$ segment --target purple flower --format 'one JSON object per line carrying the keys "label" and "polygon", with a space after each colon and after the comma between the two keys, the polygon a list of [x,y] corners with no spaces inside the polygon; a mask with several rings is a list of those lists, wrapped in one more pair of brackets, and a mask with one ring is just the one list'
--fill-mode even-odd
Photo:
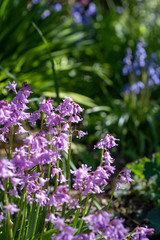
{"label": "purple flower", "polygon": [[49,15],[50,16],[51,13],[49,9],[48,9],[44,10],[44,11],[41,16],[42,19],[46,19]]}
{"label": "purple flower", "polygon": [[55,205],[53,206],[57,207],[61,205],[65,202],[68,203],[70,199],[70,196],[68,194],[68,185],[59,185],[56,190],[56,193],[52,194],[52,196],[51,196],[48,204],[51,206]]}
{"label": "purple flower", "polygon": [[32,0],[32,3],[35,5],[41,2],[43,0]]}
{"label": "purple flower", "polygon": [[123,225],[123,220],[121,219],[113,219],[111,220],[112,215],[102,210],[100,211],[99,211],[94,214],[88,215],[88,216],[83,218],[86,223],[87,223],[90,230],[96,234],[96,236],[103,237],[109,240],[120,240],[124,238],[128,232],[128,231]]}
{"label": "purple flower", "polygon": [[29,132],[27,131],[26,131],[19,123],[18,131],[14,134],[21,134]]}
{"label": "purple flower", "polygon": [[47,219],[45,219],[46,222],[50,222],[54,224],[56,223],[57,219],[53,213],[50,213]]}
{"label": "purple flower", "polygon": [[136,93],[137,94],[139,94],[142,88],[143,90],[145,87],[144,83],[140,81],[137,82],[131,85],[130,90]]}
{"label": "purple flower", "polygon": [[105,164],[111,165],[109,164],[113,163],[114,160],[111,156],[109,151],[108,150],[104,152],[103,157]]}
{"label": "purple flower", "polygon": [[0,228],[4,226],[1,224],[4,219],[8,219],[5,217],[4,216],[2,211],[0,214]]}
{"label": "purple flower", "polygon": [[124,65],[122,72],[124,76],[129,75],[132,71],[132,51],[129,47],[126,52],[126,55],[123,61]]}
{"label": "purple flower", "polygon": [[52,4],[52,7],[55,12],[58,12],[62,10],[62,5],[60,3],[56,2]]}
{"label": "purple flower", "polygon": [[14,80],[11,84],[11,82],[8,82],[9,84],[10,85],[5,87],[8,88],[8,91],[12,91],[11,90],[15,92],[17,95],[16,86],[17,85]]}
{"label": "purple flower", "polygon": [[101,139],[94,147],[94,149],[96,148],[101,149],[105,149],[109,148],[109,149],[113,147],[119,145],[114,141],[119,140],[119,139],[114,138],[112,135],[108,134],[103,138],[105,139]]}
{"label": "purple flower", "polygon": [[91,2],[89,5],[87,10],[85,14],[87,15],[85,16],[94,16],[97,12],[97,8],[95,4],[96,3]]}
{"label": "purple flower", "polygon": [[50,97],[47,101],[46,99],[42,100],[42,102],[40,104],[39,112],[43,112],[47,114],[48,115],[50,115],[52,110],[53,110],[53,99],[52,101]]}
{"label": "purple flower", "polygon": [[58,137],[56,136],[53,137],[50,143],[52,145],[57,149],[59,150],[66,151],[64,152],[68,153],[68,151],[70,144],[69,139],[70,135],[64,133],[60,133],[62,134]]}
{"label": "purple flower", "polygon": [[15,176],[14,172],[15,168],[14,164],[10,161],[6,159],[0,159],[0,177],[3,178],[9,178]]}
{"label": "purple flower", "polygon": [[43,190],[39,190],[37,194],[36,192],[35,198],[36,196],[36,202],[37,202],[41,205],[39,206],[44,206],[48,203],[46,202],[50,199],[47,197],[46,191],[48,190],[45,191]]}
{"label": "purple flower", "polygon": [[117,180],[116,185],[116,189],[120,188],[120,187],[119,183],[124,184],[129,184],[134,181],[131,177],[131,173],[130,175],[131,170],[127,168],[125,168],[125,170],[124,168],[120,174],[119,178]]}
{"label": "purple flower", "polygon": [[3,207],[5,208],[4,212],[10,212],[11,216],[12,215],[17,212],[21,210],[18,208],[17,209],[17,205],[13,203],[11,204],[9,204]]}
{"label": "purple flower", "polygon": [[79,139],[86,135],[88,135],[88,133],[86,132],[84,132],[80,130],[79,132],[78,130],[78,134],[77,138],[79,138]]}
{"label": "purple flower", "polygon": [[138,239],[145,240],[150,240],[145,236],[148,235],[152,235],[154,233],[154,229],[153,228],[149,228],[145,227],[147,228],[143,227],[136,227],[135,229],[135,233],[132,234],[134,235],[131,235],[133,239],[134,240],[140,240]]}

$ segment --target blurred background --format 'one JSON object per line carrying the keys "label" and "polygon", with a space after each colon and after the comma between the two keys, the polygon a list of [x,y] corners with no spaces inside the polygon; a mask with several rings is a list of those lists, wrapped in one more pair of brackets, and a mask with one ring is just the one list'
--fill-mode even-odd
{"label": "blurred background", "polygon": [[[160,137],[159,133],[160,125],[160,50],[160,1],[156,0],[81,0],[77,1],[71,0],[66,1],[38,0],[0,0],[0,99],[10,100],[12,96],[5,87],[9,81],[15,81],[20,89],[22,82],[26,82],[31,86],[33,93],[29,103],[33,112],[38,108],[38,103],[45,97],[53,97],[56,106],[64,96],[70,96],[84,108],[83,123],[79,128],[89,134],[81,140],[75,140],[73,146],[73,162],[77,167],[82,163],[86,163],[94,168],[98,165],[99,159],[96,151],[93,152],[93,145],[108,133],[113,135],[120,140],[119,145],[112,153],[117,161],[118,169],[128,164],[137,175],[135,180],[134,191],[139,196],[150,201],[155,212],[146,213],[145,217],[149,215],[148,220],[153,224],[152,219],[157,219],[156,226],[159,234],[160,210],[160,191],[159,187],[160,179],[160,156],[152,154],[160,151]],[[135,183],[144,182],[139,189]],[[150,172],[150,168],[155,170]]]}

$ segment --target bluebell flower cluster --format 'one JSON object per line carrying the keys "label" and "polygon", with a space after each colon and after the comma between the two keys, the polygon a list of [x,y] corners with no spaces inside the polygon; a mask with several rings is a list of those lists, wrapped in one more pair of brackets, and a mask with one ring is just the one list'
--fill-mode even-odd
{"label": "bluebell flower cluster", "polygon": [[72,15],[76,23],[80,23],[84,26],[88,26],[92,21],[92,17],[96,15],[97,11],[97,7],[96,7],[95,3],[91,2],[89,3],[87,8],[85,7],[87,6],[85,6],[79,2],[75,2],[75,3],[72,7]]}
{"label": "bluebell flower cluster", "polygon": [[[143,39],[140,39],[137,44],[135,54],[133,58],[132,51],[130,48],[127,49],[125,58],[123,59],[124,66],[122,70],[123,75],[126,76],[132,75],[133,77],[133,81],[130,86],[127,87],[127,94],[131,91],[137,94],[141,93],[141,89],[147,88],[155,86],[160,85],[160,72],[159,65],[157,65],[157,58],[155,54],[152,54],[150,60],[147,58],[147,54],[145,49],[146,45]],[[146,75],[146,79],[142,81],[142,74],[145,73]]]}
{"label": "bluebell flower cluster", "polygon": [[[44,19],[45,19],[49,16],[50,16],[52,11],[55,12],[60,12],[62,10],[62,6],[59,2],[55,2],[51,4],[52,5],[46,3],[45,5],[47,5],[47,9],[45,9],[41,15],[41,18]],[[42,0],[32,0],[32,4],[35,5],[39,4]]]}

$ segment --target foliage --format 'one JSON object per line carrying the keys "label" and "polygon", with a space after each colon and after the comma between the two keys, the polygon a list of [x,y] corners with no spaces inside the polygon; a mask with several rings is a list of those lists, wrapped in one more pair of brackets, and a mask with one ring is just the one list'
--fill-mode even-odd
{"label": "foliage", "polygon": [[160,233],[159,223],[160,219],[159,220],[160,202],[160,186],[159,188],[160,182],[160,153],[154,153],[151,159],[147,158],[140,159],[136,162],[131,163],[126,165],[128,166],[126,167],[131,168],[131,170],[135,175],[136,173],[135,182],[131,189],[137,194],[142,197],[143,197],[143,201],[151,201],[155,204],[153,209],[148,208],[146,215],[146,217],[151,223],[152,227],[154,227],[156,231],[156,233]]}
{"label": "foliage", "polygon": [[[3,87],[5,86],[8,78],[12,78],[18,82],[28,81],[35,90],[34,94],[38,97],[42,95],[54,95],[55,90],[54,71],[55,70],[57,76],[60,96],[69,95],[74,97],[85,105],[94,106],[93,102],[90,98],[86,98],[79,92],[74,92],[74,83],[71,79],[69,85],[67,82],[71,75],[75,75],[74,73],[77,69],[81,70],[83,65],[75,59],[77,52],[81,52],[85,47],[89,45],[90,40],[80,42],[80,39],[84,38],[85,34],[81,31],[75,31],[72,18],[68,16],[68,7],[65,3],[59,12],[54,11],[46,18],[42,20],[41,16],[45,9],[49,7],[51,4],[45,5],[46,1],[41,1],[38,5],[33,5],[32,2],[16,0],[14,1],[1,1],[0,24],[0,28],[5,30],[0,38],[0,45],[3,50],[0,55],[0,63],[1,77],[0,75],[2,98],[8,94]],[[44,42],[39,34],[41,32],[45,37],[46,41]],[[33,27],[37,25],[37,29]],[[88,68],[87,71],[91,72]],[[38,28],[41,31],[37,31]]]}

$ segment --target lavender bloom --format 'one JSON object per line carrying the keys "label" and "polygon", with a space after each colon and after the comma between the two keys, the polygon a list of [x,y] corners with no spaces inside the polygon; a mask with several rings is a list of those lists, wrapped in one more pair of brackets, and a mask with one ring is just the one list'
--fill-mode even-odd
{"label": "lavender bloom", "polygon": [[116,8],[116,12],[120,14],[122,14],[124,10],[125,9],[121,6],[117,6]]}
{"label": "lavender bloom", "polygon": [[84,27],[88,26],[92,21],[92,17],[96,15],[97,11],[97,9],[95,3],[91,2],[91,4],[90,2],[87,9],[86,9],[83,7],[87,5],[85,0],[81,3],[76,2],[73,6],[72,9],[72,15],[75,20],[76,23],[82,23]]}
{"label": "lavender bloom", "polygon": [[152,55],[151,60],[148,65],[147,78],[147,82],[148,86],[152,86],[151,87],[155,85],[160,85],[160,72],[159,67],[155,62],[156,58],[155,60],[155,55],[154,57],[152,53]]}
{"label": "lavender bloom", "polygon": [[75,179],[75,181],[73,185],[73,188],[77,190],[81,190],[80,191],[84,190],[85,186],[86,183],[86,185],[88,184],[88,180],[90,177],[89,171],[91,170],[91,167],[87,167],[87,165],[82,164],[81,168],[80,168],[74,171],[72,170],[69,171],[74,175]]}
{"label": "lavender bloom", "polygon": [[29,132],[27,131],[26,131],[19,123],[18,131],[14,134],[21,134]]}
{"label": "lavender bloom", "polygon": [[10,86],[5,87],[8,88],[8,91],[12,91],[11,90],[15,92],[17,95],[16,87],[17,83],[16,85],[15,81],[11,82],[13,83],[9,82],[8,81],[9,85]]}
{"label": "lavender bloom", "polygon": [[14,172],[15,168],[14,164],[10,161],[6,159],[0,159],[0,178],[8,178],[13,177],[15,176]]}
{"label": "lavender bloom", "polygon": [[56,193],[51,196],[48,204],[51,206],[55,205],[53,206],[57,207],[61,205],[65,202],[68,203],[70,199],[70,196],[68,194],[68,185],[59,185],[56,190]]}
{"label": "lavender bloom", "polygon": [[86,132],[84,132],[80,130],[79,132],[78,130],[78,134],[77,138],[81,139],[83,136],[88,135],[88,133]]}
{"label": "lavender bloom", "polygon": [[154,229],[152,228],[137,227],[135,228],[135,232],[132,236],[131,234],[133,240],[140,240],[138,239],[145,240],[150,240],[145,236],[148,235],[152,235],[154,233]]}
{"label": "lavender bloom", "polygon": [[144,83],[140,81],[138,81],[138,82],[133,84],[132,86],[131,84],[130,90],[136,93],[137,94],[139,94],[142,88],[143,90],[145,87]]}
{"label": "lavender bloom", "polygon": [[128,232],[128,231],[123,225],[123,220],[121,219],[115,219],[111,220],[112,214],[110,214],[102,210],[83,218],[86,223],[87,223],[90,230],[96,234],[96,236],[107,238],[109,240],[120,240],[124,238]]}
{"label": "lavender bloom", "polygon": [[58,12],[62,10],[62,5],[60,3],[56,2],[52,4],[52,7],[55,12]]}
{"label": "lavender bloom", "polygon": [[[146,51],[145,49],[146,45],[142,39],[138,41],[136,48],[136,50],[133,62],[132,61],[132,54],[131,49],[127,49],[126,56],[123,61],[124,62],[124,66],[122,70],[123,75],[126,76],[130,75],[132,72],[132,81],[131,85],[127,85],[127,90],[123,91],[128,94],[131,91],[135,93],[136,94],[140,94],[141,90],[145,88],[154,87],[152,86],[160,85],[160,73],[159,66],[156,64],[157,58],[154,53],[151,56],[151,60],[149,61],[148,62],[147,57]],[[145,71],[147,75],[146,81],[145,82],[139,81],[138,80],[137,76],[140,76]]]}
{"label": "lavender bloom", "polygon": [[17,209],[17,205],[13,203],[11,204],[9,204],[3,207],[5,208],[4,212],[10,212],[11,216],[12,215],[17,212],[21,210],[18,208]]}
{"label": "lavender bloom", "polygon": [[50,222],[54,224],[55,224],[57,219],[56,218],[54,214],[52,213],[50,213],[47,219],[45,219],[46,222]]}
{"label": "lavender bloom", "polygon": [[123,61],[124,65],[122,72],[124,76],[129,75],[132,71],[132,51],[129,47],[126,52],[126,56]]}
{"label": "lavender bloom", "polygon": [[138,41],[136,48],[135,58],[133,64],[133,69],[136,75],[140,75],[141,73],[141,69],[145,67],[146,63],[145,61],[147,57],[147,55],[144,47],[147,45],[145,44],[143,39],[142,39]]}
{"label": "lavender bloom", "polygon": [[61,150],[67,153],[68,153],[69,148],[70,144],[69,139],[70,135],[64,133],[60,133],[62,134],[58,137],[56,136],[53,137],[50,143],[52,145],[56,148],[56,149]]}
{"label": "lavender bloom", "polygon": [[120,187],[119,183],[124,184],[129,184],[129,183],[134,181],[131,177],[131,173],[130,175],[131,170],[127,168],[125,169],[123,169],[121,173],[120,174],[120,175],[116,183],[116,188],[115,189],[121,188]]}
{"label": "lavender bloom", "polygon": [[[7,218],[5,216],[4,218],[3,212],[1,212],[0,215],[0,223],[5,219]],[[0,227],[4,227],[2,226],[4,225],[0,224]]]}
{"label": "lavender bloom", "polygon": [[36,192],[36,202],[37,202],[41,205],[39,206],[44,206],[48,203],[46,202],[50,199],[47,197],[46,191],[48,190],[45,191],[43,190],[39,190],[37,194]]}
{"label": "lavender bloom", "polygon": [[41,2],[43,0],[32,0],[32,3],[35,5]]}
{"label": "lavender bloom", "polygon": [[119,139],[114,138],[112,135],[108,134],[103,138],[105,139],[101,139],[94,147],[94,150],[96,148],[101,149],[105,149],[109,148],[109,149],[113,147],[119,145],[114,141],[119,140]]}
{"label": "lavender bloom", "polygon": [[56,112],[57,110],[62,116],[63,117],[70,116],[74,115],[74,116],[81,113],[84,109],[81,108],[78,104],[74,102],[72,98],[68,97],[64,97],[66,98],[64,99],[62,104],[61,104],[56,108]]}
{"label": "lavender bloom", "polygon": [[48,115],[50,115],[52,110],[53,110],[53,99],[52,101],[50,97],[47,101],[46,99],[42,100],[42,102],[40,104],[39,112],[43,112],[47,114]]}
{"label": "lavender bloom", "polygon": [[97,11],[97,9],[95,3],[91,2],[89,5],[87,10],[86,11],[86,16],[90,16],[88,17],[96,15]]}
{"label": "lavender bloom", "polygon": [[111,156],[109,151],[105,151],[103,155],[103,157],[105,164],[111,165],[109,164],[113,163],[114,160]]}
{"label": "lavender bloom", "polygon": [[103,188],[101,189],[102,186],[107,185],[107,180],[109,179],[110,175],[110,170],[104,167],[98,166],[95,172],[91,172],[91,168],[87,168],[87,165],[82,165],[82,167],[74,171],[71,170],[71,173],[75,176],[74,181],[73,188],[82,192],[83,190],[83,194],[86,195],[89,193],[97,193],[99,194],[103,192]]}
{"label": "lavender bloom", "polygon": [[50,16],[51,13],[49,9],[48,9],[44,10],[44,11],[41,16],[42,19],[46,19],[49,15]]}
{"label": "lavender bloom", "polygon": [[72,240],[73,239],[74,240],[74,233],[75,233],[77,229],[71,227],[66,225],[60,233],[56,236],[55,237],[54,239],[57,240]]}

